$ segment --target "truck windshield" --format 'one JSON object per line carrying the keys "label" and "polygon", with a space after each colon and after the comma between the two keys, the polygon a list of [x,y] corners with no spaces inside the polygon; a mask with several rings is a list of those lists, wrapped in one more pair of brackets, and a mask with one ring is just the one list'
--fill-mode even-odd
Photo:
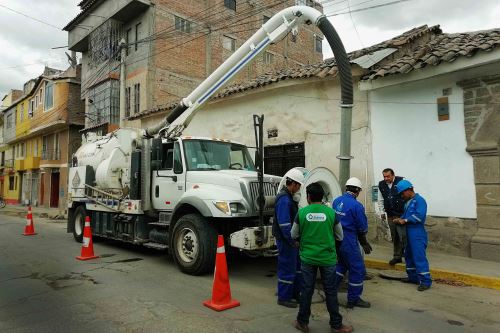
{"label": "truck windshield", "polygon": [[230,169],[235,170],[242,170],[255,171],[255,166],[251,158],[246,146],[227,142],[204,140],[184,140],[185,155],[187,164],[187,169],[190,171],[213,170],[226,170]]}

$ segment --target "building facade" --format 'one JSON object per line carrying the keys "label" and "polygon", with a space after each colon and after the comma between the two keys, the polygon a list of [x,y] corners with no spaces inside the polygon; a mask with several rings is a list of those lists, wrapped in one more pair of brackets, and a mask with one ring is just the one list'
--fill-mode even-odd
{"label": "building facade", "polygon": [[[350,54],[354,81],[354,103],[352,127],[351,175],[361,179],[365,187],[359,199],[365,206],[370,219],[370,238],[385,243],[378,231],[378,218],[376,212],[376,191],[371,190],[382,178],[382,169],[390,167],[413,182],[416,190],[427,199],[428,207],[427,229],[431,248],[453,254],[498,261],[499,223],[498,189],[500,185],[498,152],[499,134],[498,100],[499,96],[500,29],[458,34],[443,34],[439,26],[429,27],[422,25],[390,40]],[[185,135],[196,135],[235,140],[253,146],[254,138],[252,114],[265,114],[265,172],[276,174],[295,166],[310,168],[324,165],[338,175],[338,160],[340,140],[340,92],[335,63],[329,59],[324,62],[290,71],[279,71],[225,89],[197,114],[184,132]],[[163,109],[141,115],[144,128],[156,124],[175,106],[170,105]]]}
{"label": "building facade", "polygon": [[12,149],[13,167],[9,170],[6,184],[5,197],[8,203],[58,208],[62,211],[65,209],[65,196],[67,185],[67,173],[72,154],[78,149],[81,141],[79,130],[83,128],[84,122],[84,107],[80,97],[80,66],[69,67],[66,71],[60,71],[47,68],[39,78],[28,81],[25,85],[22,96],[4,111],[4,140]]}
{"label": "building facade", "polygon": [[[125,62],[126,72],[125,105],[127,117],[177,101],[186,96],[255,32],[269,18],[282,8],[297,4],[307,4],[323,10],[318,1],[290,1],[265,4],[254,1],[241,2],[208,0],[204,1],[184,1],[162,0],[158,1],[138,0],[85,0],[80,3],[81,13],[64,28],[68,32],[69,49],[82,53],[82,86],[81,97],[85,102],[86,128],[103,133],[117,128],[119,121],[119,90],[120,40],[124,39],[127,44]],[[268,49],[262,56],[240,73],[236,80],[245,81],[277,68],[285,68],[322,61],[321,41],[323,37],[316,28],[305,26],[296,37],[291,34]],[[140,122],[131,122],[128,126],[140,126]]]}

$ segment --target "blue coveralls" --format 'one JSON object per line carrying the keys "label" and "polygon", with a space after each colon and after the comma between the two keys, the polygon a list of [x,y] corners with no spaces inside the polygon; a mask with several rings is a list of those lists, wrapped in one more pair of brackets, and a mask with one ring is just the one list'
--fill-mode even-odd
{"label": "blue coveralls", "polygon": [[401,218],[407,220],[406,226],[407,238],[407,243],[405,251],[405,258],[406,268],[409,280],[415,283],[421,284],[425,286],[430,286],[432,283],[428,261],[426,257],[426,250],[428,239],[424,224],[425,224],[427,209],[426,200],[417,193],[413,198],[405,203],[405,210]]}
{"label": "blue coveralls", "polygon": [[335,211],[343,229],[344,237],[338,255],[338,261],[336,269],[337,278],[336,281],[338,288],[346,272],[349,271],[348,291],[347,296],[349,302],[356,302],[359,300],[363,290],[363,284],[366,272],[364,261],[360,249],[358,238],[358,233],[366,233],[368,229],[367,219],[363,205],[357,201],[353,194],[347,192],[333,201],[332,207]]}
{"label": "blue coveralls", "polygon": [[275,236],[278,249],[278,267],[277,271],[278,279],[278,300],[283,301],[290,301],[292,298],[299,299],[301,280],[299,249],[293,246],[294,242],[291,237],[291,230],[292,224],[298,211],[298,207],[289,191],[285,187],[277,195],[275,203],[275,215],[273,229],[273,235]]}

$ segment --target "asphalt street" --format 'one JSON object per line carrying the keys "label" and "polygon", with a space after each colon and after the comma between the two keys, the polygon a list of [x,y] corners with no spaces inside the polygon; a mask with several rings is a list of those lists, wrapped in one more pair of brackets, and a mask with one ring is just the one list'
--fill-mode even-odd
{"label": "asphalt street", "polygon": [[[212,286],[212,275],[197,277],[181,274],[165,253],[103,240],[94,240],[94,251],[102,258],[84,263],[75,259],[80,253],[80,244],[75,242],[71,234],[67,234],[65,221],[35,219],[36,236],[22,236],[25,220],[19,217],[4,215],[0,212],[0,332],[286,332],[297,332],[292,326],[297,310],[277,306],[274,294],[276,281],[275,263],[273,258],[249,258],[238,256],[229,259],[230,278],[233,297],[241,302],[241,306],[222,312],[215,312],[203,306],[202,302],[210,297]],[[435,283],[428,292],[417,292],[415,286],[379,278],[376,270],[370,270],[373,279],[366,281],[364,298],[372,302],[372,308],[347,310],[341,305],[341,311],[346,323],[353,325],[356,332],[500,332],[500,291],[463,286],[459,287]],[[313,304],[310,332],[329,332],[328,317],[324,303]],[[340,304],[345,304],[345,293],[339,293]]]}

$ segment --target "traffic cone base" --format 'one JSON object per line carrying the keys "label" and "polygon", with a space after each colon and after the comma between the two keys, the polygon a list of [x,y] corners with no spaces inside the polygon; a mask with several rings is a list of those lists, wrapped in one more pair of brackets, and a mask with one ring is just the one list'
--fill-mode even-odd
{"label": "traffic cone base", "polygon": [[25,229],[23,234],[21,234],[25,236],[29,236],[36,235],[37,234],[34,229],[32,211],[31,206],[28,206],[28,213],[26,219],[27,219]]}
{"label": "traffic cone base", "polygon": [[240,306],[240,302],[236,300],[232,299],[227,303],[223,304],[215,304],[211,299],[203,302],[203,305],[216,311],[222,311],[231,308],[235,307]]}
{"label": "traffic cone base", "polygon": [[100,257],[94,255],[92,237],[92,233],[90,223],[90,218],[86,215],[83,235],[81,253],[81,255],[76,257],[76,259],[84,261],[94,259]]}
{"label": "traffic cone base", "polygon": [[75,257],[76,259],[84,261],[92,259],[99,258],[99,256],[90,256],[86,257],[80,256]]}
{"label": "traffic cone base", "polygon": [[212,295],[212,298],[203,302],[203,305],[216,311],[220,311],[239,306],[240,302],[232,298],[230,288],[228,272],[224,244],[223,236],[219,234],[216,256],[216,262],[214,276]]}

